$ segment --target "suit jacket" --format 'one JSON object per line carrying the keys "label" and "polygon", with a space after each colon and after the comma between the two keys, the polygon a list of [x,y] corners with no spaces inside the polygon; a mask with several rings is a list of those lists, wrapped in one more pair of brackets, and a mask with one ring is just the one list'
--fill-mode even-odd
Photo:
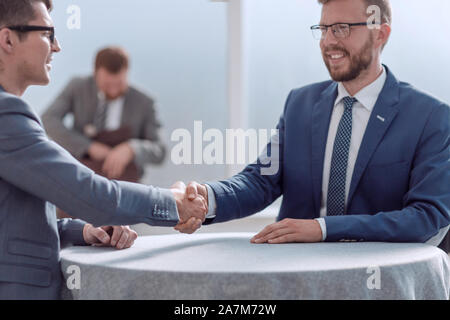
{"label": "suit jacket", "polygon": [[[387,80],[370,117],[356,161],[349,192],[347,214],[343,216],[326,216],[327,241],[352,240],[402,242],[428,242],[437,245],[448,230],[450,221],[450,110],[449,106],[417,90],[408,84],[397,80],[387,67]],[[275,144],[279,149],[279,171],[273,175],[261,175],[261,168],[266,166],[261,164],[261,159],[245,168],[241,173],[225,181],[208,183],[214,191],[217,202],[216,217],[208,223],[226,221],[247,216],[263,209],[282,195],[283,199],[278,218],[314,219],[320,217],[320,205],[325,149],[332,109],[337,95],[337,82],[327,81],[294,90],[290,93],[278,125],[279,135],[274,137],[267,147],[270,155]]]}
{"label": "suit jacket", "polygon": [[[0,86],[0,277],[0,299],[8,299],[1,287],[10,284],[21,284],[22,289],[13,296],[19,299],[29,297],[26,287],[32,287],[35,299],[57,299],[61,282],[60,259],[59,253],[60,247],[69,244],[85,244],[82,235],[82,230],[86,220],[96,226],[107,225],[124,225],[140,223],[161,226],[175,226],[178,220],[177,208],[170,191],[163,189],[126,182],[110,180],[97,175],[91,170],[81,164],[64,149],[47,137],[38,116],[24,101],[13,95],[6,93]],[[64,219],[57,221],[53,203],[71,215],[83,220]]]}
{"label": "suit jacket", "polygon": [[[82,159],[93,140],[85,134],[85,126],[93,124],[98,103],[98,90],[94,78],[91,76],[86,78],[74,77],[42,116],[42,120],[49,136],[66,149],[78,159]],[[157,118],[154,102],[151,98],[133,87],[129,87],[124,96],[125,100],[122,114],[121,125],[131,130],[131,144],[135,153],[135,162],[141,174],[145,164],[152,163],[157,164],[163,162],[165,155],[165,145],[161,142],[158,131],[161,125]],[[68,114],[72,114],[74,119],[73,129],[69,129],[64,126],[63,119]]]}

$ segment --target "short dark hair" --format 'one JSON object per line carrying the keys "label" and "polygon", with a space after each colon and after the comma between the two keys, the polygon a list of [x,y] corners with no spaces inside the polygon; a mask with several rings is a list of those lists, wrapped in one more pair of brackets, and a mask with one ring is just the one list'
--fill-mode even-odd
{"label": "short dark hair", "polygon": [[36,17],[35,13],[34,4],[40,2],[44,3],[48,11],[51,11],[53,7],[52,0],[0,0],[0,27],[16,25],[22,25],[27,24],[31,20],[32,20]]}
{"label": "short dark hair", "polygon": [[106,69],[109,73],[116,74],[124,69],[128,69],[129,63],[129,58],[127,52],[123,48],[119,47],[107,47],[102,49],[97,53],[95,61],[95,72],[102,68]]}
{"label": "short dark hair", "polygon": [[[368,7],[372,5],[375,5],[379,7],[381,12],[381,21],[382,23],[386,23],[390,25],[392,24],[392,9],[389,0],[363,0],[366,4]],[[319,0],[317,1],[321,4],[325,4],[333,0]]]}

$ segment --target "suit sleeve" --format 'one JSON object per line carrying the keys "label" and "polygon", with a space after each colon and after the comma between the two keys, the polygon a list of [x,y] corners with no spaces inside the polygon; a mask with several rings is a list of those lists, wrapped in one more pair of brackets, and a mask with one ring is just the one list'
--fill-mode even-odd
{"label": "suit sleeve", "polygon": [[77,90],[76,90],[79,85],[79,79],[73,79],[53,102],[42,116],[42,120],[45,128],[49,136],[55,141],[62,146],[78,159],[80,159],[87,151],[92,141],[82,134],[73,129],[69,129],[64,125],[63,121],[66,115],[73,113],[73,106],[75,97]]}
{"label": "suit sleeve", "polygon": [[156,111],[154,103],[151,99],[143,99],[146,100],[142,102],[145,106],[146,113],[140,138],[133,139],[129,140],[135,154],[135,161],[140,167],[144,167],[147,164],[159,164],[163,162],[166,154],[166,149],[164,144],[161,140],[160,133],[161,124],[157,117]]}
{"label": "suit sleeve", "polygon": [[[249,165],[240,173],[227,180],[216,182],[207,182],[207,184],[214,192],[217,207],[216,208],[215,217],[211,219],[207,219],[205,224],[229,221],[230,220],[243,218],[258,212],[273,203],[282,193],[283,157],[284,133],[284,114],[280,119],[276,128],[277,132],[271,139],[264,150],[255,163]],[[288,104],[291,94],[287,99],[286,106]]]}
{"label": "suit sleeve", "polygon": [[107,225],[124,225],[142,223],[158,226],[175,226],[179,219],[175,201],[170,190],[149,186],[120,181],[110,180],[97,175],[91,170],[81,164],[60,146],[48,139],[37,118],[28,106],[21,99],[10,97],[3,99],[0,111],[0,175],[4,180],[33,195],[54,204],[72,216],[91,223],[96,226]]}
{"label": "suit sleeve", "polygon": [[447,232],[450,220],[450,108],[444,104],[432,112],[425,127],[413,161],[413,167],[410,174],[410,183],[409,190],[405,196],[403,210],[381,212],[371,215],[326,216],[325,218],[327,231],[327,241],[337,241],[342,239],[368,241],[405,242],[418,242],[438,245]]}
{"label": "suit sleeve", "polygon": [[65,219],[58,219],[57,223],[59,236],[60,236],[60,241],[61,249],[69,245],[84,246],[88,245],[84,240],[83,233],[83,229],[87,222],[77,219],[63,218]]}

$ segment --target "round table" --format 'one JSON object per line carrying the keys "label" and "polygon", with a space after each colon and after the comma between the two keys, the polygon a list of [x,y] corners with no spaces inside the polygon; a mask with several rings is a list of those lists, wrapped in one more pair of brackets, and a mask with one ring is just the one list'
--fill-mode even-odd
{"label": "round table", "polygon": [[[450,289],[450,264],[448,255],[438,248],[426,244],[408,243],[346,242],[305,244],[301,243],[274,245],[249,243],[254,233],[212,233],[208,234],[147,236],[138,238],[132,248],[124,250],[94,247],[69,247],[61,251],[61,267],[66,280],[62,287],[62,294],[64,299],[142,299],[231,300],[352,299],[449,299]],[[65,285],[70,282],[71,290]]]}

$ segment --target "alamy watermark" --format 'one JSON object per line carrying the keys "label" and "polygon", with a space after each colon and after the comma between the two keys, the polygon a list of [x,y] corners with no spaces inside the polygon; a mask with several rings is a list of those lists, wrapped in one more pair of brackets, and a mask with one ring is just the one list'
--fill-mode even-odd
{"label": "alamy watermark", "polygon": [[371,275],[367,278],[366,284],[368,289],[371,290],[380,290],[381,288],[381,272],[380,267],[376,266],[372,266],[367,268],[366,273]]}
{"label": "alamy watermark", "polygon": [[81,29],[81,8],[77,5],[71,5],[67,8],[66,12],[69,16],[66,24],[68,29],[71,30],[77,29],[77,30]]}
{"label": "alamy watermark", "polygon": [[71,265],[67,267],[66,272],[68,275],[66,282],[66,285],[69,290],[77,290],[81,289],[81,270],[79,266],[75,265]]}
{"label": "alamy watermark", "polygon": [[372,5],[368,7],[366,12],[369,16],[368,20],[367,21],[367,25],[369,29],[380,29],[381,23],[381,10],[379,6],[375,5]]}
{"label": "alamy watermark", "polygon": [[[230,165],[251,163],[258,160],[261,165],[261,175],[273,175],[278,172],[280,155],[279,146],[279,134],[278,129],[271,129],[270,131],[265,129],[226,129],[224,134],[220,129],[208,129],[204,131],[202,121],[194,121],[194,127],[193,134],[188,130],[182,128],[174,130],[171,135],[171,141],[178,143],[171,149],[171,162],[177,165],[188,164],[200,165],[201,164],[212,165],[216,164],[221,165],[225,164]],[[266,148],[270,137],[270,148]]]}

